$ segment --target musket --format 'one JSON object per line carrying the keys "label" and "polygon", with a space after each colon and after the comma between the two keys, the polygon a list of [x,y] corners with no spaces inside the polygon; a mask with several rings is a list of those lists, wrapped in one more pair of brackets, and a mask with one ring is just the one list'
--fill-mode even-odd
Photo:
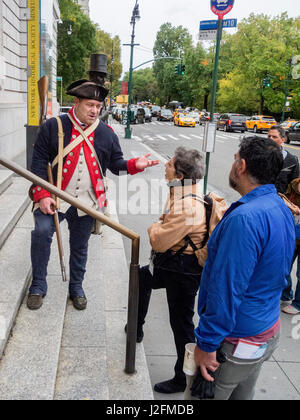
{"label": "musket", "polygon": [[[62,278],[63,282],[66,282],[67,280],[65,265],[64,257],[64,253],[63,249],[61,232],[57,208],[53,209],[54,213],[53,217],[55,225],[57,240],[59,254],[61,270]],[[51,163],[48,163],[48,179],[50,184],[54,185]],[[56,202],[56,197],[52,194],[51,193],[51,198],[53,198]]]}
{"label": "musket", "polygon": [[41,106],[39,125],[42,125],[46,120],[47,113],[48,97],[49,80],[48,76],[43,76],[38,82],[38,89],[40,101],[40,108]]}

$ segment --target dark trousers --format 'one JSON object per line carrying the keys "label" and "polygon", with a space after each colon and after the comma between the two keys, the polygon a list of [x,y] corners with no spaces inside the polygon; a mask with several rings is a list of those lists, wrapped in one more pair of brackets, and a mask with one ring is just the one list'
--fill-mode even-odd
{"label": "dark trousers", "polygon": [[[70,207],[66,213],[59,213],[59,218],[60,222],[65,219],[67,220],[70,234],[69,238],[70,250],[70,257],[69,261],[70,271],[70,276],[69,291],[71,297],[78,296],[84,296],[82,285],[84,277],[88,253],[88,241],[90,237],[94,219],[89,216],[78,217],[76,208]],[[47,292],[47,284],[46,280],[47,274],[47,268],[50,256],[52,238],[55,231],[55,226],[53,216],[43,214],[39,208],[34,212],[35,228],[31,234],[31,250],[32,272],[33,280],[29,292],[31,294],[41,294],[45,296]]]}
{"label": "dark trousers", "polygon": [[177,360],[174,368],[176,381],[181,383],[185,383],[186,379],[183,369],[183,365],[186,343],[195,342],[193,317],[194,313],[195,298],[199,287],[201,275],[188,275],[164,270],[159,268],[155,268],[153,277],[149,270],[149,266],[145,266],[139,269],[140,284],[139,295],[138,320],[138,335],[142,329],[148,309],[151,296],[152,289],[157,289],[166,288],[167,300],[169,309],[170,323],[174,337],[177,354]]}

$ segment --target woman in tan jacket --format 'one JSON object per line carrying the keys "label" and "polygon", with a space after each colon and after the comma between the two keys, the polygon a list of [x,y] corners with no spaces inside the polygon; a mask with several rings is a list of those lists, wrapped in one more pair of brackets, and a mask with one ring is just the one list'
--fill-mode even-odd
{"label": "woman in tan jacket", "polygon": [[186,343],[194,342],[194,326],[193,322],[195,298],[199,287],[202,268],[199,264],[193,248],[200,247],[206,235],[206,218],[203,198],[197,182],[205,175],[205,164],[203,155],[197,151],[180,147],[176,149],[175,154],[165,166],[165,176],[170,188],[170,194],[163,214],[158,221],[149,227],[148,231],[152,248],[158,255],[154,260],[154,266],[150,265],[140,268],[140,286],[138,320],[137,341],[141,342],[143,338],[143,326],[148,309],[152,289],[166,288],[171,327],[173,332],[177,353],[177,361],[175,365],[175,375],[173,379],[156,384],[153,390],[164,393],[184,392],[186,384],[186,379],[183,369],[183,363]]}

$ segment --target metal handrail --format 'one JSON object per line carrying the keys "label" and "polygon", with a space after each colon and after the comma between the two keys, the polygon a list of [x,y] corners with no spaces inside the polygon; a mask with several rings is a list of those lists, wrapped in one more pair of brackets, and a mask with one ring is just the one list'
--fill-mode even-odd
{"label": "metal handrail", "polygon": [[61,190],[39,177],[15,163],[0,156],[0,164],[30,181],[34,184],[46,190],[92,217],[132,240],[131,261],[130,265],[129,280],[128,305],[127,324],[126,358],[125,367],[125,373],[130,374],[135,373],[136,345],[137,331],[138,300],[139,286],[139,258],[140,236],[127,228],[86,205],[82,202],[71,195]]}

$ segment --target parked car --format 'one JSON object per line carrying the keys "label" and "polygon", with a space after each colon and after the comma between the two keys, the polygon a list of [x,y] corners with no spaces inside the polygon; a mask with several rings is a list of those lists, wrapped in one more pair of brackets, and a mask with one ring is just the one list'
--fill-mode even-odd
{"label": "parked car", "polygon": [[286,143],[288,144],[292,141],[300,141],[300,121],[299,121],[295,123],[289,128],[288,129],[286,133],[287,134],[287,138]]}
{"label": "parked car", "polygon": [[171,110],[167,109],[162,109],[158,112],[157,119],[159,121],[173,121],[173,115]]}
{"label": "parked car", "polygon": [[140,107],[135,107],[131,109],[132,113],[132,116],[131,123],[136,124],[145,123],[145,109]]}
{"label": "parked car", "polygon": [[253,130],[254,133],[258,133],[264,131],[268,131],[272,126],[277,124],[276,120],[271,116],[256,115],[249,118],[251,119],[246,120],[246,124],[247,130]]}
{"label": "parked car", "polygon": [[227,113],[228,114],[224,114],[220,115],[220,117],[217,121],[217,130],[222,129],[226,132],[229,131],[233,131],[238,130],[242,132],[243,134],[246,130],[246,119],[245,115],[241,114]]}
{"label": "parked car", "polygon": [[70,106],[61,106],[59,112],[60,115],[67,114],[72,107]]}
{"label": "parked car", "polygon": [[127,111],[127,108],[116,107],[113,111],[114,112],[113,114],[113,118],[120,122],[121,122],[122,118],[122,112]]}
{"label": "parked car", "polygon": [[184,126],[195,127],[196,125],[195,120],[187,115],[185,115],[182,113],[177,113],[177,114],[174,118],[174,125],[180,126]]}
{"label": "parked car", "polygon": [[298,120],[288,119],[290,120],[287,120],[280,124],[281,126],[284,130],[288,130],[292,125],[298,122]]}
{"label": "parked car", "polygon": [[159,106],[152,106],[151,111],[152,117],[157,117],[158,113],[161,109],[161,107]]}
{"label": "parked car", "polygon": [[145,121],[148,122],[152,122],[152,116],[151,112],[149,108],[144,108],[145,114]]}
{"label": "parked car", "polygon": [[188,115],[189,117],[194,119],[197,125],[199,123],[200,113],[195,111],[190,111]]}
{"label": "parked car", "polygon": [[210,113],[208,112],[201,112],[199,119],[199,123],[200,125],[204,124],[208,121],[210,120]]}

